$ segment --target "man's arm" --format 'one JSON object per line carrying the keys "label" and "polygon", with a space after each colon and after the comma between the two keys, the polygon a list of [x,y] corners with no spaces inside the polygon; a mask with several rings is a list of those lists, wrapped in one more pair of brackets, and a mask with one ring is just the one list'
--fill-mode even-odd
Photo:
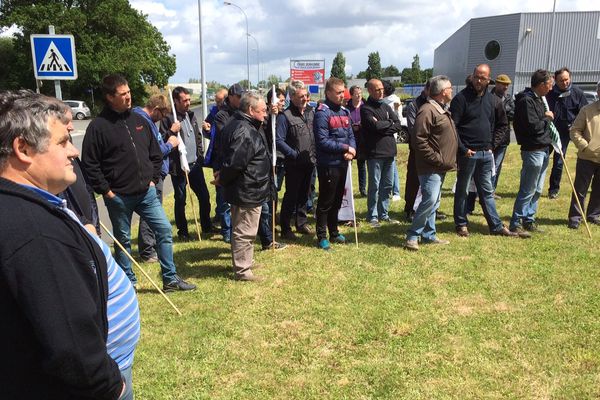
{"label": "man's arm", "polygon": [[377,134],[384,136],[393,135],[394,131],[391,129],[394,125],[394,121],[392,119],[392,113],[395,117],[395,111],[394,113],[388,105],[383,107],[388,114],[388,118],[378,118],[372,108],[368,105],[364,105],[360,108],[361,118],[361,124],[367,135]]}
{"label": "man's arm", "polygon": [[451,117],[456,127],[458,135],[458,153],[461,155],[467,155],[471,150],[466,147],[462,142],[459,131],[460,122],[463,117],[464,112],[465,108],[465,101],[464,97],[458,94],[451,101],[449,110],[451,114]]}
{"label": "man's arm", "polygon": [[440,155],[433,150],[429,142],[429,137],[433,123],[433,115],[431,109],[425,106],[418,111],[414,127],[414,147],[417,152],[421,154],[424,160],[433,165],[437,166],[442,164],[440,157]]}
{"label": "man's arm", "polygon": [[315,139],[315,146],[328,153],[340,154],[348,152],[350,146],[346,144],[341,143],[330,136],[328,116],[326,112],[316,112],[313,122],[313,128]]}
{"label": "man's arm", "polygon": [[494,125],[492,135],[492,146],[496,148],[498,140],[504,136],[506,131],[509,129],[508,124],[508,120],[506,112],[502,100],[497,96],[493,94],[489,94],[490,97],[494,103]]}
{"label": "man's arm", "polygon": [[586,128],[586,112],[584,111],[578,114],[573,123],[570,129],[570,137],[573,142],[577,148],[580,152],[584,150],[589,144],[587,140],[583,137],[583,133]]}
{"label": "man's arm", "polygon": [[296,159],[298,155],[298,152],[290,147],[286,142],[288,127],[289,127],[287,119],[283,113],[277,115],[276,130],[276,145],[277,149],[286,157],[284,158]]}
{"label": "man's arm", "polygon": [[98,290],[97,277],[91,264],[82,264],[82,250],[68,247],[64,242],[40,234],[37,238],[21,248],[8,258],[7,264],[14,267],[1,269],[2,279],[9,283],[9,289],[14,292],[20,308],[30,322],[35,336],[40,345],[41,367],[48,374],[68,387],[77,397],[100,399],[117,399],[123,387],[120,371],[116,363],[108,356],[103,332],[94,319],[98,312],[97,295],[93,292]]}
{"label": "man's arm", "polygon": [[254,145],[249,135],[244,133],[243,130],[237,129],[231,134],[229,142],[224,154],[219,176],[219,182],[224,187],[239,177],[247,167],[255,153]]}
{"label": "man's arm", "polygon": [[82,163],[89,179],[90,184],[96,193],[103,195],[107,194],[110,190],[110,186],[103,173],[101,168],[102,158],[102,146],[100,142],[100,137],[101,133],[95,128],[95,124],[91,123],[86,130],[82,146]]}

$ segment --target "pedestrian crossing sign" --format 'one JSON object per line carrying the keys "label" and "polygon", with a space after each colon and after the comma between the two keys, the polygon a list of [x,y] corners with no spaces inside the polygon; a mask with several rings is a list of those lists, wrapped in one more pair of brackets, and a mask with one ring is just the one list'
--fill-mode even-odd
{"label": "pedestrian crossing sign", "polygon": [[73,80],[77,79],[77,71],[74,39],[73,35],[33,34],[30,36],[33,61],[34,73],[36,79],[45,80]]}

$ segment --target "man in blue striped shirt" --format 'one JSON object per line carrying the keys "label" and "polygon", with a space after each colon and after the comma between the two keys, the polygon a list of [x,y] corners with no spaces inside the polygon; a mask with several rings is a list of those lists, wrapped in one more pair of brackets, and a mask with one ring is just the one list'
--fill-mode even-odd
{"label": "man in blue striped shirt", "polygon": [[0,338],[2,357],[0,361],[0,384],[4,398],[32,399],[49,398],[72,399],[132,399],[131,368],[135,347],[139,337],[139,311],[132,285],[110,255],[109,248],[96,237],[88,232],[57,194],[76,181],[71,161],[79,154],[69,140],[71,117],[69,108],[61,101],[28,91],[0,92],[0,219],[4,222],[0,234],[0,312],[3,322]]}

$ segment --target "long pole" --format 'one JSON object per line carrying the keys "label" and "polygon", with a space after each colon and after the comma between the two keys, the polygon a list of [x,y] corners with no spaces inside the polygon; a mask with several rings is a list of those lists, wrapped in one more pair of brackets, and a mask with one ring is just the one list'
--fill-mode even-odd
{"label": "long pole", "polygon": [[585,213],[580,201],[577,191],[575,189],[574,183],[562,151],[558,151],[562,160],[564,168],[566,172],[573,191],[573,196],[575,199],[580,212],[583,217],[582,219],[586,228],[589,238],[592,239],[591,231],[590,230],[589,225],[585,216]]}
{"label": "long pole", "polygon": [[[207,105],[206,80],[205,75],[205,63],[203,46],[202,23],[201,0],[198,0],[199,28],[199,39],[200,57],[201,79],[202,101],[202,121],[208,116]],[[202,134],[203,150],[206,152],[207,147],[206,146],[204,134]]]}
{"label": "long pole", "polygon": [[348,162],[348,167],[350,182],[350,193],[352,205],[353,222],[355,238],[356,247],[359,248],[358,237],[356,218],[355,207],[353,193],[352,171],[352,162],[350,159]]}
{"label": "long pole", "polygon": [[554,0],[553,7],[552,17],[550,37],[548,49],[547,62],[547,70],[550,70],[551,66],[551,55],[552,53],[555,27],[556,11],[556,0]]}
{"label": "long pole", "polygon": [[165,294],[146,272],[129,253],[101,221],[99,221],[100,225],[111,238],[114,242],[126,255],[133,263],[151,283],[167,301],[180,316],[182,316],[181,312]]}
{"label": "long pole", "polygon": [[[273,178],[275,185],[277,185],[276,168],[276,117],[275,119],[276,114],[272,114],[271,117],[272,144],[272,166]],[[272,236],[273,234],[272,246],[273,252],[275,249],[275,226],[276,200],[277,192],[275,192],[275,196],[272,201]],[[276,93],[275,85],[272,85],[272,91],[271,106],[276,105],[278,100]]]}
{"label": "long pole", "polygon": [[[55,96],[58,100],[62,100],[62,93],[60,80],[54,80],[55,92]],[[55,28],[53,25],[49,25],[48,30],[49,30],[49,34],[55,34]]]}
{"label": "long pole", "polygon": [[260,77],[260,62],[259,45],[257,40],[253,35],[249,34],[247,35],[251,37],[254,39],[256,45],[257,57],[257,88],[259,87]]}
{"label": "long pole", "polygon": [[247,74],[247,89],[250,90],[250,82],[249,61],[249,34],[248,19],[246,14],[244,10],[239,6],[235,4],[230,2],[224,1],[224,5],[228,5],[233,6],[239,9],[243,14],[245,18],[246,26],[246,48]]}

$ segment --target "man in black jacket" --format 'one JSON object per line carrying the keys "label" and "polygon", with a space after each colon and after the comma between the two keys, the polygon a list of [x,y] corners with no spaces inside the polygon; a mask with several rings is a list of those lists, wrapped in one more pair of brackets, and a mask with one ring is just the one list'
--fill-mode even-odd
{"label": "man in black jacket", "polygon": [[[493,140],[493,150],[496,173],[493,178],[494,194],[496,200],[500,198],[495,192],[496,190],[502,166],[508,146],[510,143],[510,125],[508,124],[502,129],[495,130]],[[515,105],[512,96],[508,91],[508,89],[511,83],[510,77],[504,74],[499,74],[495,80],[495,85],[491,92],[492,94],[496,95],[503,105],[509,123],[513,121]]]}
{"label": "man in black jacket", "polygon": [[514,127],[516,138],[521,147],[521,156],[523,163],[521,174],[519,191],[516,197],[510,224],[511,231],[526,234],[530,231],[538,230],[535,220],[535,216],[542,191],[549,158],[549,150],[551,145],[550,124],[554,117],[554,113],[545,110],[543,97],[551,90],[553,82],[552,76],[547,70],[538,70],[531,76],[531,88],[527,88],[516,96]]}
{"label": "man in black jacket", "polygon": [[[554,79],[555,83],[552,89],[546,96],[549,107],[554,114],[554,123],[560,135],[562,152],[565,157],[567,149],[570,140],[569,131],[575,119],[580,111],[588,102],[582,90],[572,84],[570,71],[566,66],[554,72]],[[548,197],[551,199],[556,199],[559,193],[563,167],[563,161],[559,154],[555,152],[553,158],[553,163],[550,175]]]}
{"label": "man in black jacket", "polygon": [[[234,84],[229,88],[227,98],[219,111],[215,116],[214,123],[216,128],[215,135],[215,142],[212,153],[212,165],[214,173],[219,171],[221,167],[223,154],[223,143],[222,132],[225,126],[233,117],[234,113],[238,110],[244,90],[239,84]],[[231,239],[231,213],[230,206],[225,200],[224,192],[222,187],[217,186],[215,199],[216,203],[216,213],[221,223],[221,232],[224,242],[230,243]]]}
{"label": "man in black jacket", "polygon": [[454,204],[454,218],[457,235],[464,237],[468,236],[467,201],[469,182],[474,178],[481,205],[491,234],[518,237],[516,233],[510,232],[502,223],[497,211],[493,195],[494,191],[492,181],[494,159],[492,151],[492,139],[494,131],[505,128],[508,122],[501,102],[497,101],[487,89],[490,81],[490,67],[486,64],[480,64],[474,70],[469,85],[454,97],[450,106],[450,111],[459,136],[459,148],[457,160],[458,166],[457,180]]}
{"label": "man in black jacket", "polygon": [[107,263],[102,251],[83,226],[66,207],[65,202],[56,196],[76,180],[72,162],[79,153],[69,140],[70,110],[65,104],[55,99],[25,91],[0,93],[0,218],[2,225],[0,232],[0,312],[2,316],[0,374],[1,397],[8,399],[117,399],[126,389],[118,365],[107,353],[108,320],[107,313],[108,284]]}
{"label": "man in black jacket", "polygon": [[285,156],[285,178],[286,190],[283,198],[280,215],[281,237],[288,240],[296,240],[297,238],[291,229],[290,222],[292,215],[296,212],[296,219],[295,223],[297,232],[308,235],[313,234],[313,230],[308,226],[306,206],[310,190],[311,180],[316,160],[316,154],[313,130],[314,109],[307,107],[308,102],[307,89],[302,81],[293,80],[288,87],[291,102],[288,108],[277,117],[277,134],[276,143],[277,149]]}
{"label": "man in black jacket", "polygon": [[390,198],[393,182],[395,165],[394,161],[397,151],[394,134],[400,131],[401,125],[396,112],[388,105],[382,101],[384,94],[384,85],[379,79],[371,79],[367,84],[369,96],[366,102],[361,108],[361,126],[364,137],[368,174],[367,219],[372,227],[380,227],[380,221],[391,223],[399,222],[390,218],[389,213]]}
{"label": "man in black jacket", "polygon": [[[165,116],[160,123],[160,131],[165,141],[179,133],[186,148],[189,171],[188,175],[190,187],[198,199],[200,222],[203,233],[210,234],[212,230],[212,224],[210,218],[210,198],[203,171],[204,159],[204,152],[202,130],[193,111],[189,111],[191,98],[189,91],[185,88],[178,86],[173,89],[172,100],[175,105],[177,123],[175,127],[179,129],[173,130],[174,120],[172,115]],[[185,210],[186,204],[186,188],[187,182],[185,174],[181,167],[180,153],[178,148],[173,148],[169,154],[169,170],[174,190],[174,209],[175,221],[178,231],[179,240],[186,241],[190,240]]]}
{"label": "man in black jacket", "polygon": [[[172,229],[156,193],[155,185],[160,178],[163,157],[157,141],[143,117],[131,111],[131,97],[128,83],[122,76],[115,74],[103,77],[102,90],[106,106],[98,116],[89,124],[83,141],[82,160],[92,186],[96,192],[102,195],[110,217],[115,236],[127,251],[131,255],[131,218],[134,211],[146,221],[155,234],[157,251],[162,273],[164,290],[193,290],[196,286],[186,282],[178,276],[173,259]],[[135,287],[137,279],[131,267],[131,261],[115,243],[115,258]]]}
{"label": "man in black jacket", "polygon": [[232,238],[231,242],[233,266],[236,280],[245,281],[256,281],[263,280],[253,274],[253,244],[258,228],[262,205],[271,198],[274,187],[271,174],[271,160],[266,136],[261,126],[267,115],[267,109],[265,101],[255,93],[246,93],[241,99],[239,111],[235,113],[232,120],[226,125],[221,134],[223,154],[221,169],[215,173],[215,184],[223,187],[226,201],[231,205],[232,227]]}

